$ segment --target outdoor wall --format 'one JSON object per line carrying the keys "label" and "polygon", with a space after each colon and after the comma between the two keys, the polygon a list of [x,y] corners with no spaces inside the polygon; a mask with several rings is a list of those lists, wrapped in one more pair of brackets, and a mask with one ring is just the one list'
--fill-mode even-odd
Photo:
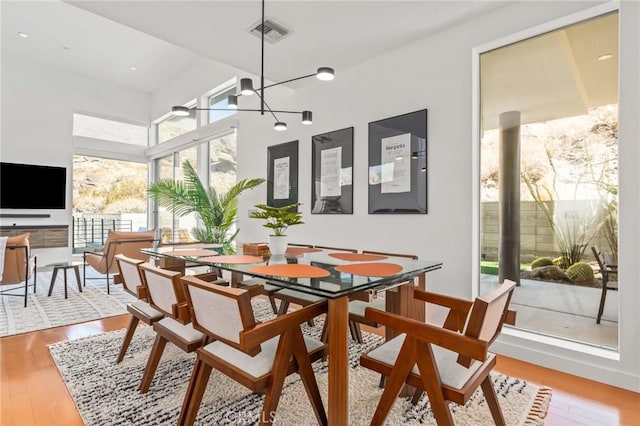
{"label": "outdoor wall", "polygon": [[69,248],[63,248],[34,250],[38,255],[39,265],[71,259],[72,203],[72,171],[74,147],[72,135],[73,113],[80,112],[143,122],[149,122],[150,95],[144,92],[115,86],[47,66],[3,53],[1,64],[1,86],[0,159],[5,162],[11,162],[62,166],[67,168],[67,210],[36,211],[32,210],[3,210],[2,213],[51,213],[51,218],[44,219],[14,218],[2,219],[2,225],[56,225],[69,224]]}
{"label": "outdoor wall", "polygon": [[[397,50],[390,52],[352,68],[336,70],[336,78],[332,83],[312,82],[297,91],[294,105],[284,104],[288,109],[311,109],[314,113],[314,124],[306,128],[293,126],[285,133],[273,132],[270,120],[255,116],[241,121],[238,146],[239,177],[266,177],[267,146],[299,139],[299,190],[305,224],[290,228],[288,233],[292,241],[415,254],[422,258],[444,262],[443,270],[428,273],[427,284],[431,290],[471,298],[478,279],[473,273],[473,224],[479,220],[473,213],[473,162],[479,160],[472,157],[472,49],[477,46],[602,3],[560,2],[515,3]],[[417,110],[428,108],[428,215],[369,215],[367,211],[367,194],[368,122]],[[633,284],[640,281],[637,264],[639,233],[637,222],[639,201],[638,182],[639,156],[637,145],[640,135],[636,122],[640,112],[638,105],[638,3],[624,1],[621,11],[621,66],[630,68],[621,72],[620,125],[620,155],[621,239],[621,280]],[[620,341],[621,345],[620,360],[596,356],[580,347],[569,348],[519,337],[504,336],[495,348],[505,354],[567,372],[635,390],[640,390],[640,377],[637,311],[640,299],[637,286],[630,286],[621,291]],[[339,129],[354,126],[354,215],[311,215],[311,135]],[[240,198],[239,242],[266,240],[268,233],[257,220],[247,218],[247,211],[256,203],[266,201],[266,186]],[[631,215],[635,215],[636,224],[631,222]]]}
{"label": "outdoor wall", "polygon": [[[520,203],[521,209],[520,243],[521,263],[529,263],[536,258],[544,256],[554,258],[561,254],[555,240],[554,233],[544,213],[534,201],[524,201]],[[498,202],[482,202],[480,208],[480,252],[483,260],[498,260],[499,237]],[[598,231],[586,246],[583,260],[588,261],[594,260],[590,247],[596,245],[607,252],[611,252],[602,231]],[[554,205],[561,205],[564,210],[571,211],[587,211],[593,207],[588,201],[557,201]]]}

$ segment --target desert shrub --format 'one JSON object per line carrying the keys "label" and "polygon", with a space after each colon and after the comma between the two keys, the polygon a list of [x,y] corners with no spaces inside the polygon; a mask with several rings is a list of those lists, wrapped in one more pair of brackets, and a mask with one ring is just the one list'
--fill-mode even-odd
{"label": "desert shrub", "polygon": [[566,271],[566,275],[572,282],[577,283],[594,283],[594,273],[592,267],[588,264],[584,262],[577,262],[569,267]]}
{"label": "desert shrub", "polygon": [[552,262],[553,262],[553,264],[563,269],[567,269],[570,266],[569,263],[568,259],[564,256],[559,256],[561,257],[554,258]]}
{"label": "desert shrub", "polygon": [[539,267],[548,266],[554,265],[554,264],[553,260],[547,257],[540,257],[538,258],[537,258],[531,262],[531,269],[534,269]]}

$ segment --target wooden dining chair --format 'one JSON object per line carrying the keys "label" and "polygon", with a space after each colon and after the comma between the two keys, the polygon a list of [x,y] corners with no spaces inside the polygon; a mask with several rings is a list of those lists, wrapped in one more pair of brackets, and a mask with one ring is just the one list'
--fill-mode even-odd
{"label": "wooden dining chair", "polygon": [[146,365],[139,389],[141,393],[146,393],[149,389],[160,360],[167,342],[173,343],[186,353],[190,353],[205,344],[205,335],[199,331],[195,330],[191,324],[189,310],[181,281],[182,273],[175,271],[170,271],[159,268],[148,263],[144,263],[139,266],[148,291],[148,295],[150,306],[164,314],[164,318],[154,323],[153,328],[157,334]]}
{"label": "wooden dining chair", "polygon": [[[383,424],[397,396],[405,383],[427,393],[437,425],[453,425],[448,401],[464,405],[480,385],[494,421],[498,426],[505,423],[491,380],[490,373],[496,363],[495,354],[488,352],[488,347],[499,335],[508,312],[508,308],[515,283],[506,279],[497,289],[478,297],[472,302],[415,290],[414,297],[419,300],[446,305],[455,313],[447,326],[440,327],[368,307],[364,316],[402,333],[360,358],[361,365],[387,376],[388,380],[371,422],[372,426]],[[465,320],[461,322],[461,314]]]}
{"label": "wooden dining chair", "polygon": [[[381,325],[366,319],[365,314],[365,308],[370,307],[382,310],[386,310],[386,297],[380,297],[380,292],[364,291],[353,296],[349,303],[349,319],[353,329],[351,333],[356,335],[355,340],[359,343],[363,343],[360,324],[364,324],[376,328]],[[393,257],[408,258],[414,260],[418,259],[418,255],[403,254],[363,250],[363,254],[379,255]],[[388,292],[384,292],[385,296],[394,297]]]}
{"label": "wooden dining chair", "polygon": [[321,357],[325,350],[325,344],[302,335],[300,324],[326,311],[327,307],[326,300],[263,323],[256,322],[251,306],[251,293],[244,289],[216,286],[194,277],[183,277],[183,282],[194,328],[207,335],[212,342],[199,349],[178,422],[179,425],[193,425],[212,369],[216,369],[253,391],[266,393],[259,424],[272,423],[276,418],[275,414],[286,376],[296,372],[300,375],[319,424],[326,425],[327,419],[311,363]]}
{"label": "wooden dining chair", "polygon": [[122,254],[119,254],[114,256],[120,276],[124,291],[138,298],[135,302],[127,304],[127,311],[132,315],[116,362],[120,363],[123,359],[138,325],[140,321],[148,325],[152,325],[156,322],[164,318],[164,314],[158,310],[154,309],[147,301],[148,294],[146,285],[144,283],[143,277],[139,267],[144,261],[128,257]]}
{"label": "wooden dining chair", "polygon": [[599,307],[596,320],[596,324],[600,324],[604,309],[606,298],[607,290],[618,291],[618,266],[608,262],[603,252],[596,246],[592,246],[591,249],[594,256],[597,261],[602,280],[602,289]]}

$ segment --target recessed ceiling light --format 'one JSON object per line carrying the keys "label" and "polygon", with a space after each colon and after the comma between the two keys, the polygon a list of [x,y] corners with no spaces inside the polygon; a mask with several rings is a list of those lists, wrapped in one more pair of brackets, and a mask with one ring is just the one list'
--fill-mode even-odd
{"label": "recessed ceiling light", "polygon": [[23,38],[29,38],[29,34],[22,32],[18,32],[18,35]]}
{"label": "recessed ceiling light", "polygon": [[600,56],[597,59],[601,61],[607,60],[612,58],[614,56],[611,54],[604,54]]}
{"label": "recessed ceiling light", "polygon": [[129,70],[134,71],[138,70],[136,69],[138,68],[134,66],[130,66],[129,69]]}

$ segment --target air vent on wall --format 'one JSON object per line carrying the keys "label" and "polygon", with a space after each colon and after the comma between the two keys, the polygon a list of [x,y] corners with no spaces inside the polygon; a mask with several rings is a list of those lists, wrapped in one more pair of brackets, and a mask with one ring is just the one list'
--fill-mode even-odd
{"label": "air vent on wall", "polygon": [[273,44],[281,40],[290,34],[290,31],[286,29],[282,26],[276,23],[270,19],[265,19],[264,24],[260,20],[255,23],[249,28],[249,32],[258,38],[262,39],[262,33],[264,33],[264,39],[271,44]]}

